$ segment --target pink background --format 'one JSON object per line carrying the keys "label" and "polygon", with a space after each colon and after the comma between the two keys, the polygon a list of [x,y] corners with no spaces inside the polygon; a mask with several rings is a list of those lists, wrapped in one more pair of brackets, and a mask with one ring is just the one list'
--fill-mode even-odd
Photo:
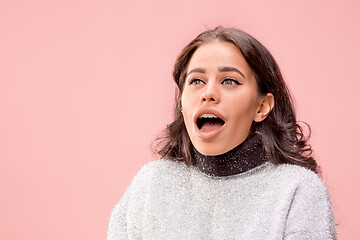
{"label": "pink background", "polygon": [[182,48],[201,31],[219,24],[241,28],[259,39],[275,56],[295,97],[298,117],[312,125],[313,135],[311,140],[317,158],[323,169],[324,180],[332,198],[340,239],[358,239],[360,235],[359,220],[360,211],[359,162],[358,148],[359,124],[358,94],[360,87],[360,47],[360,3],[354,0],[336,1],[250,1],[227,0],[217,1],[134,1],[86,0],[51,1],[43,0],[22,1],[18,0],[6,1],[0,2],[0,239],[104,239],[111,210],[118,201],[129,182],[143,164],[157,157],[150,152],[150,143],[172,118],[174,86],[171,75],[173,63]]}

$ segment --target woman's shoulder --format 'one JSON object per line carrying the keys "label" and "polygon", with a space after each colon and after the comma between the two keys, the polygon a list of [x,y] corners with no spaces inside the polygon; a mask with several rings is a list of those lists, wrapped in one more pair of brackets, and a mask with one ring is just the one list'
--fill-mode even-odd
{"label": "woman's shoulder", "polygon": [[321,178],[313,171],[304,167],[298,165],[290,164],[277,164],[273,169],[273,176],[280,182],[293,185],[293,186],[300,187],[312,188],[321,189],[326,191],[327,189],[325,184]]}
{"label": "woman's shoulder", "polygon": [[291,236],[295,238],[308,237],[312,236],[312,239],[336,239],[336,233],[335,222],[333,214],[332,203],[328,189],[322,179],[314,172],[306,168],[297,165],[281,164],[276,167],[276,173],[279,177],[279,181],[276,183],[282,186],[278,188],[281,189],[289,204],[289,210],[287,216],[287,223],[285,235]]}
{"label": "woman's shoulder", "polygon": [[183,171],[187,169],[187,165],[182,161],[177,161],[166,159],[157,159],[147,163],[141,168],[140,172],[153,173],[151,174],[158,173],[164,173]]}
{"label": "woman's shoulder", "polygon": [[171,176],[181,176],[185,174],[186,174],[188,168],[185,162],[180,161],[176,161],[165,159],[158,159],[145,163],[133,179],[132,182],[138,184],[142,182],[147,182],[148,184],[150,180],[168,178]]}
{"label": "woman's shoulder", "polygon": [[306,178],[313,178],[320,179],[318,175],[313,171],[307,168],[297,165],[293,164],[283,163],[284,164],[280,164],[276,165],[275,171],[278,173],[287,177],[291,176],[295,178],[301,178],[299,179]]}

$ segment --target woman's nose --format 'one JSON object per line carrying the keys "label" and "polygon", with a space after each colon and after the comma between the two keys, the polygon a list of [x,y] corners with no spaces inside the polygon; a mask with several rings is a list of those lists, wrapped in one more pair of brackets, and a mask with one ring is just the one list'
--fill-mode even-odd
{"label": "woman's nose", "polygon": [[201,95],[200,98],[201,102],[206,102],[211,103],[209,102],[215,103],[219,103],[220,100],[219,95],[216,90],[212,87],[209,86]]}

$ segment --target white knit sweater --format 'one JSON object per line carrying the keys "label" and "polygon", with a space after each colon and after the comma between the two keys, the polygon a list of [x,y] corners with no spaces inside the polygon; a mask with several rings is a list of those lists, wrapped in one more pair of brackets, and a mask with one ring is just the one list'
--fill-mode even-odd
{"label": "white knit sweater", "polygon": [[311,171],[299,166],[285,164],[277,165],[268,162],[241,174],[224,177],[211,177],[201,172],[195,167],[188,168],[183,162],[176,162],[168,160],[156,160],[145,165],[134,178],[121,199],[112,212],[108,228],[107,240],[130,239],[152,239],[156,240],[189,239],[193,240],[200,239],[238,239],[261,240],[284,239],[288,240],[317,239],[337,239],[332,207],[327,188],[319,177]]}

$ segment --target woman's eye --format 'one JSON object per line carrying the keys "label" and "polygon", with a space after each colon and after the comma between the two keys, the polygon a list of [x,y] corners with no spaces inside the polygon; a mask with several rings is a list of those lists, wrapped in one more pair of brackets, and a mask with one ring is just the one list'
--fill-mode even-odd
{"label": "woman's eye", "polygon": [[221,82],[221,83],[225,85],[232,85],[237,84],[235,85],[239,85],[241,84],[237,81],[233,79],[229,78],[225,79]]}
{"label": "woman's eye", "polygon": [[189,84],[190,85],[195,85],[204,84],[204,82],[200,79],[192,79]]}

